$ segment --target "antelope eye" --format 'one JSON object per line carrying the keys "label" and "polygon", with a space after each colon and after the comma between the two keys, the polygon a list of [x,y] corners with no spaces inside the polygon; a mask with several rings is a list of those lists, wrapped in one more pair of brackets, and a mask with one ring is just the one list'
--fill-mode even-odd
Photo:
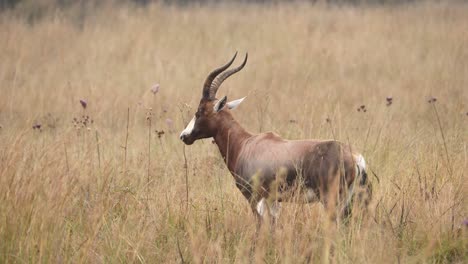
{"label": "antelope eye", "polygon": [[197,111],[195,115],[196,118],[199,118],[201,115],[199,111]]}

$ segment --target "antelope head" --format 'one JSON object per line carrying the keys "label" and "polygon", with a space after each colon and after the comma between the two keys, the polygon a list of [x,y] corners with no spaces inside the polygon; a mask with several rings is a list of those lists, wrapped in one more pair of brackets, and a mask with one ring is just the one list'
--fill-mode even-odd
{"label": "antelope head", "polygon": [[208,76],[204,84],[202,96],[196,113],[185,129],[180,133],[180,138],[185,144],[190,145],[199,139],[214,137],[218,131],[218,127],[223,117],[220,113],[227,110],[236,108],[244,99],[244,98],[228,102],[226,96],[220,99],[216,99],[216,93],[222,82],[235,73],[241,70],[247,62],[248,55],[247,53],[242,64],[236,68],[224,71],[229,68],[235,59],[237,54],[237,51],[232,59],[226,64],[212,71]]}

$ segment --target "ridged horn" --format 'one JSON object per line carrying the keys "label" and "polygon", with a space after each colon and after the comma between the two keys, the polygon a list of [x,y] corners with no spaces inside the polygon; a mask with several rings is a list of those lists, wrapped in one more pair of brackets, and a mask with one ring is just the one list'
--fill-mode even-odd
{"label": "ridged horn", "polygon": [[248,54],[247,52],[244,60],[242,64],[236,68],[232,69],[228,71],[224,72],[215,79],[211,84],[211,86],[209,90],[209,98],[211,99],[215,99],[217,91],[220,86],[223,82],[225,80],[232,75],[236,73],[242,69],[246,64],[248,58]]}
{"label": "ridged horn", "polygon": [[210,88],[213,81],[219,74],[231,66],[237,55],[237,52],[236,52],[231,60],[226,64],[212,71],[208,76],[205,81],[203,88],[203,95],[202,93],[203,98],[207,98],[208,100],[210,93]]}

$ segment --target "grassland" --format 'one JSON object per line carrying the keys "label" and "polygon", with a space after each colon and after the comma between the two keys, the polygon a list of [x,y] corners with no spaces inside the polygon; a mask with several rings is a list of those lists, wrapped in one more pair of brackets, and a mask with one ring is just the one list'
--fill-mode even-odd
{"label": "grassland", "polygon": [[[85,13],[78,10],[52,11],[40,19],[29,21],[12,11],[0,15],[0,263],[111,263],[115,262],[172,263],[182,262],[291,263],[460,263],[468,261],[468,231],[461,222],[468,218],[467,194],[468,134],[468,4],[423,2],[418,4],[390,6],[333,6],[300,4],[191,6],[185,7],[151,5],[144,9],[125,6],[105,6]],[[275,233],[263,228],[255,240],[255,221],[246,202],[237,189],[214,144],[208,139],[185,148],[177,134],[193,114],[199,100],[203,81],[209,71],[228,60],[236,50],[249,53],[249,61],[245,69],[224,83],[219,92],[232,99],[248,96],[234,114],[250,132],[274,131],[286,138],[335,138],[353,144],[367,159],[374,190],[370,213],[362,219],[354,219],[347,225],[329,225],[321,205],[285,204]],[[160,83],[160,91],[154,95],[149,89],[156,83]],[[80,105],[79,99],[87,101],[86,110]],[[387,105],[386,97],[393,97],[392,104]],[[356,109],[365,104],[366,112]],[[437,102],[428,103],[433,96]]]}

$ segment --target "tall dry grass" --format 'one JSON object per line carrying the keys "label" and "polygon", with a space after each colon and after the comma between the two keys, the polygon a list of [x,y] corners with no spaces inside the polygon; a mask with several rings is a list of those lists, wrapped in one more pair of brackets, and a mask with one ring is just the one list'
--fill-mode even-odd
{"label": "tall dry grass", "polygon": [[[468,5],[461,3],[424,3],[411,5],[358,7],[297,4],[261,5],[228,5],[177,7],[152,5],[145,9],[111,6],[89,11],[84,17],[58,10],[32,23],[11,13],[0,14],[0,263],[42,262],[88,262],[95,263],[124,262],[232,262],[301,263],[305,262],[366,263],[443,263],[468,261],[467,231],[461,222],[467,219],[468,27]],[[330,226],[324,219],[322,205],[285,204],[275,233],[263,228],[254,247],[255,224],[248,205],[238,190],[211,140],[204,140],[186,148],[178,138],[178,134],[193,113],[201,94],[201,86],[208,72],[228,60],[235,50],[250,52],[249,63],[243,71],[227,80],[219,92],[233,99],[248,95],[234,115],[251,132],[272,130],[287,138],[334,138],[351,143],[366,156],[374,189],[374,198],[370,214],[347,225]],[[149,89],[157,82],[161,90],[154,95]],[[79,99],[87,100],[86,110],[80,104]],[[393,98],[392,105],[385,105],[388,96]],[[184,168],[184,152],[189,166]],[[356,109],[365,104],[366,112]],[[432,96],[437,102],[427,103]]]}

